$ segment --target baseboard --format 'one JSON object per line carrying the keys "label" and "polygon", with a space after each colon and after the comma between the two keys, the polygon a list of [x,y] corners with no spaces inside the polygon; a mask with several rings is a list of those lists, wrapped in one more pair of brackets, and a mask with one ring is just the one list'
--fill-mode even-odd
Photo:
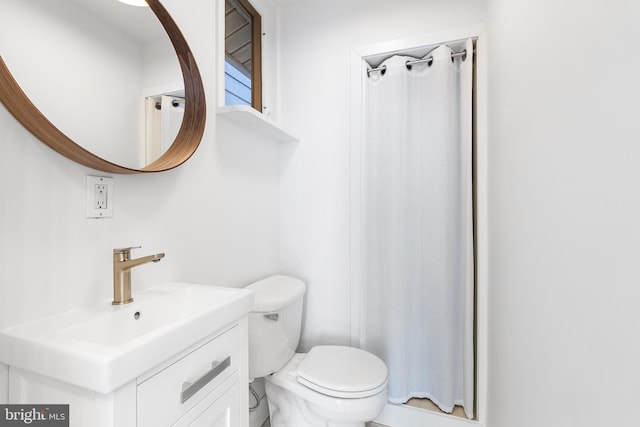
{"label": "baseboard", "polygon": [[387,404],[384,409],[381,415],[374,420],[375,423],[391,427],[422,427],[426,426],[433,427],[482,427],[483,425],[477,421],[462,418],[423,409],[402,405]]}

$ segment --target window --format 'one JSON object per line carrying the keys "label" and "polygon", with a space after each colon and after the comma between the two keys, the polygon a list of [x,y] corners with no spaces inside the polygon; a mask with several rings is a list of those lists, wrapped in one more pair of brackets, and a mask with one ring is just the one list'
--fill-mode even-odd
{"label": "window", "polygon": [[261,25],[261,16],[247,0],[225,0],[225,105],[250,105],[262,113],[262,85],[261,36],[262,32]]}

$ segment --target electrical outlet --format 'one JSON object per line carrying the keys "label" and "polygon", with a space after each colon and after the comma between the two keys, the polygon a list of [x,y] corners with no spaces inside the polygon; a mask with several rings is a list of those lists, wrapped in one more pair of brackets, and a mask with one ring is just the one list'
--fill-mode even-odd
{"label": "electrical outlet", "polygon": [[86,175],[86,218],[107,218],[113,216],[113,208],[114,178],[108,177]]}
{"label": "electrical outlet", "polygon": [[105,210],[108,206],[108,186],[105,184],[94,184],[94,209]]}

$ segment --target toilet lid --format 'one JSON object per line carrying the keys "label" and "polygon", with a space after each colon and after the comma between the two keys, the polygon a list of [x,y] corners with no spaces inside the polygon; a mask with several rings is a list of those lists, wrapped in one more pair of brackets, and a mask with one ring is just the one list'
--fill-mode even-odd
{"label": "toilet lid", "polygon": [[387,385],[387,369],[385,363],[374,355],[360,349],[343,346],[315,346],[306,356],[297,369],[297,378],[300,383],[318,392],[331,396],[343,398],[359,398],[371,396],[383,390]]}

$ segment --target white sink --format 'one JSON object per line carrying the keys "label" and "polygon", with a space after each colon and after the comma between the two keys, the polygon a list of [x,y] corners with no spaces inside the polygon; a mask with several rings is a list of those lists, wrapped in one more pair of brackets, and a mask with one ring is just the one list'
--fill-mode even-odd
{"label": "white sink", "polygon": [[204,339],[219,329],[248,313],[253,303],[253,294],[250,290],[181,283],[169,283],[135,293],[133,302],[123,306],[112,306],[110,300],[91,306],[70,311],[0,331],[0,362],[102,393],[109,393],[169,358]]}

